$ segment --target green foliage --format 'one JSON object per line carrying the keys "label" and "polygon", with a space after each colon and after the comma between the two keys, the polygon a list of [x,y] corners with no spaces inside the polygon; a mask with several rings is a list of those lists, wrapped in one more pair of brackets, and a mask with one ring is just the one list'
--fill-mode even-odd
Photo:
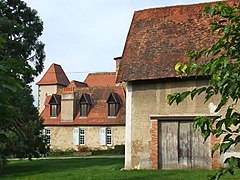
{"label": "green foliage", "polygon": [[125,145],[117,145],[112,149],[113,148],[109,148],[105,150],[92,150],[92,154],[94,155],[107,154],[118,154],[123,155],[125,152]]}
{"label": "green foliage", "polygon": [[62,150],[63,149],[50,150],[49,156],[55,156],[53,157],[58,156],[73,156],[74,152],[77,152],[72,148],[68,148],[70,149]]}
{"label": "green foliage", "polygon": [[0,32],[1,44],[2,48],[0,50],[0,61],[9,61],[13,60],[16,63],[14,67],[10,66],[12,73],[15,77],[23,79],[26,83],[33,82],[33,76],[38,75],[42,71],[43,67],[43,62],[45,58],[44,48],[44,44],[38,40],[38,37],[41,36],[43,29],[43,24],[41,20],[37,15],[37,12],[29,7],[26,6],[26,3],[20,0],[0,0]]}
{"label": "green foliage", "polygon": [[44,48],[44,44],[37,39],[42,34],[43,26],[42,22],[38,16],[36,11],[26,6],[26,3],[20,0],[0,0],[0,163],[1,169],[6,164],[6,160],[5,156],[11,153],[19,153],[30,158],[35,153],[36,149],[41,143],[39,132],[40,128],[42,128],[42,123],[39,119],[37,110],[33,105],[33,99],[30,88],[27,84],[33,81],[33,78],[41,72],[43,68],[43,62],[45,58]]}
{"label": "green foliage", "polygon": [[[191,99],[198,95],[205,93],[205,103],[212,97],[216,95],[220,95],[221,99],[215,111],[217,114],[223,107],[227,107],[227,111],[225,115],[221,115],[213,118],[199,117],[195,119],[194,125],[194,129],[200,128],[205,141],[211,134],[218,138],[222,135],[223,141],[213,147],[212,154],[219,149],[221,154],[226,152],[230,147],[238,144],[240,139],[239,134],[240,130],[239,126],[240,122],[240,113],[236,106],[237,103],[240,96],[240,72],[239,70],[240,64],[240,7],[239,2],[233,6],[222,3],[217,3],[214,7],[210,7],[210,5],[205,5],[205,13],[215,18],[215,21],[211,23],[212,33],[219,39],[209,48],[204,48],[199,51],[192,51],[185,52],[189,59],[187,64],[178,63],[175,67],[176,71],[180,77],[185,76],[189,77],[195,75],[196,77],[200,75],[209,78],[209,86],[196,88],[191,91],[189,91],[168,95],[167,100],[170,105],[174,102],[178,104],[183,101],[186,97],[191,96]],[[215,180],[219,178],[227,172],[232,174],[235,160],[227,160],[227,167],[215,176]],[[201,65],[197,62],[203,58],[208,58],[207,62]]]}

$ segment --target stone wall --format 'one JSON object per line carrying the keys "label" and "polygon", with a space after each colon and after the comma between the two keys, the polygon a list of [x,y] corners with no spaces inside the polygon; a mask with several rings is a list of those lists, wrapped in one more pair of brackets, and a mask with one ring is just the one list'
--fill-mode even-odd
{"label": "stone wall", "polygon": [[[44,127],[50,129],[51,133],[51,149],[56,150],[56,149],[60,149],[64,150],[73,148],[77,151],[82,147],[87,147],[90,149],[106,149],[110,147],[112,148],[116,145],[121,145],[125,144],[125,127],[123,126],[107,126],[107,128],[111,128],[112,132],[112,146],[104,146],[100,145],[100,129],[104,126],[50,126],[48,127]],[[85,145],[74,145],[73,142],[73,129],[76,128],[84,128],[85,132]]]}

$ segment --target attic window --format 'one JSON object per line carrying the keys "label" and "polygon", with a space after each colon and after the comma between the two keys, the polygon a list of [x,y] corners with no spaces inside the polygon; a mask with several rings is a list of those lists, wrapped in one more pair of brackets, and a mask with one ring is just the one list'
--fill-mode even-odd
{"label": "attic window", "polygon": [[80,117],[87,117],[92,107],[93,103],[93,101],[90,95],[88,94],[82,94],[82,95],[79,102],[80,104]]}
{"label": "attic window", "polygon": [[118,113],[121,107],[122,103],[121,99],[117,93],[113,93],[114,92],[110,93],[110,94],[107,100],[108,106],[108,116],[111,117],[116,117],[116,116]]}
{"label": "attic window", "polygon": [[57,117],[60,111],[61,97],[60,95],[53,94],[49,102],[50,106],[50,117]]}

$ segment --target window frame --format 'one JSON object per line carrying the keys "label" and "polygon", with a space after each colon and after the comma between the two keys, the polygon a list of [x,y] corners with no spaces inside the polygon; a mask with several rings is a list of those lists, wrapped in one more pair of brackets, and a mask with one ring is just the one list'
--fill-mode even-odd
{"label": "window frame", "polygon": [[[87,103],[81,103],[80,101],[80,118],[84,118],[88,117],[88,115],[91,109],[91,105]],[[83,106],[84,108],[85,109],[82,108]]]}
{"label": "window frame", "polygon": [[117,93],[111,92],[113,93],[110,93],[107,100],[108,106],[108,118],[116,118],[117,115],[120,110],[122,103],[121,104],[121,99]]}
{"label": "window frame", "polygon": [[51,144],[51,129],[50,128],[46,128],[44,129],[45,139],[45,143],[47,144]]}
{"label": "window frame", "polygon": [[85,145],[85,129],[83,128],[79,128],[79,145]]}
{"label": "window frame", "polygon": [[106,128],[106,145],[108,146],[112,146],[112,129],[110,128]]}
{"label": "window frame", "polygon": [[[50,104],[50,117],[52,118],[56,118],[58,115],[58,104]],[[53,109],[53,107],[54,107],[54,108]]]}
{"label": "window frame", "polygon": [[50,110],[50,118],[57,118],[60,112],[61,96],[59,95],[53,94],[51,97],[50,102],[49,100]]}
{"label": "window frame", "polygon": [[79,110],[80,114],[79,117],[82,118],[87,118],[91,110],[93,105],[93,101],[90,95],[88,94],[82,94],[81,98],[79,100]]}

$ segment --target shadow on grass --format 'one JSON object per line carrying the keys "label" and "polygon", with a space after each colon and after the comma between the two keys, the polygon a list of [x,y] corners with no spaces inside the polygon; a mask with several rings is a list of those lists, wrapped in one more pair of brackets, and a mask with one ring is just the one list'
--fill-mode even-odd
{"label": "shadow on grass", "polygon": [[108,168],[108,169],[112,167],[118,168],[120,169],[123,165],[123,163],[124,159],[102,159],[98,158],[100,159],[64,159],[58,160],[60,159],[38,160],[29,161],[27,160],[17,161],[13,161],[9,163],[9,164],[4,171],[0,173],[0,177],[15,177],[28,176],[32,176],[38,174],[50,173],[75,170],[88,169],[97,169],[99,168],[104,169],[104,167]]}

